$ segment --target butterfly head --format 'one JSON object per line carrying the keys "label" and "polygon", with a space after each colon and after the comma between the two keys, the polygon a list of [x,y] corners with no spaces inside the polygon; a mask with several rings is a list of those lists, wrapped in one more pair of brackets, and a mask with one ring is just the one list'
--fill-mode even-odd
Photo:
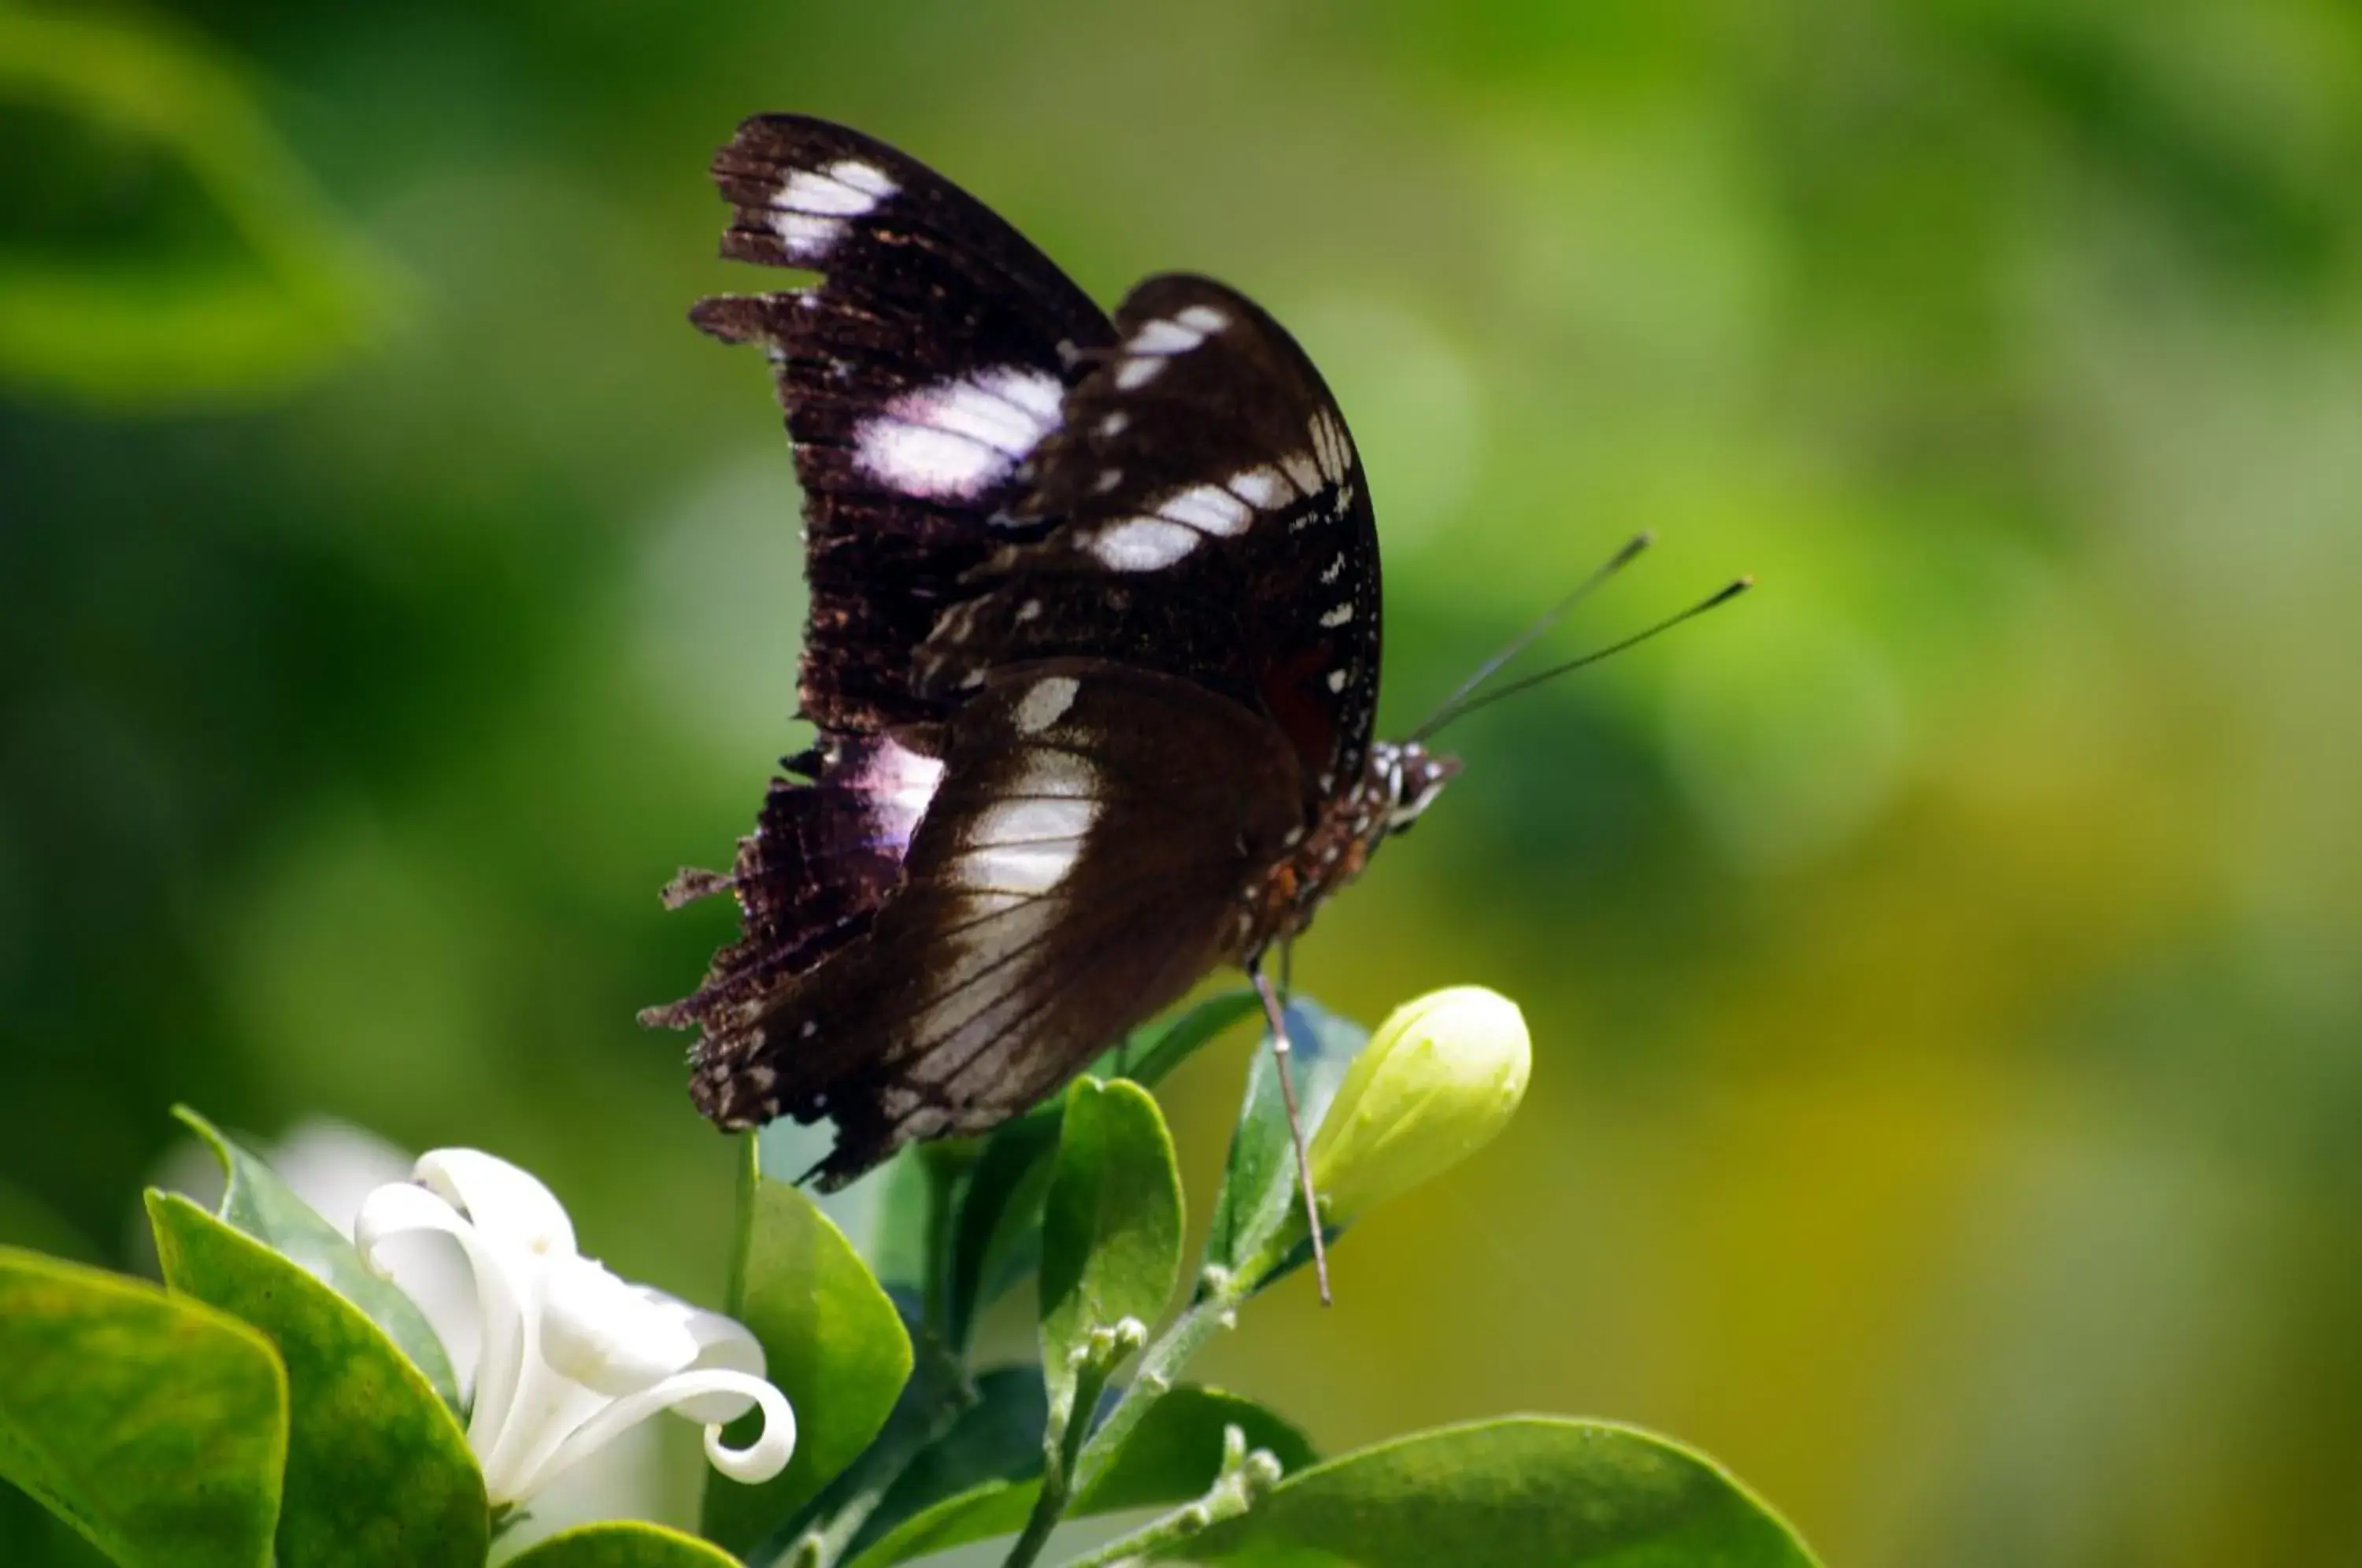
{"label": "butterfly head", "polygon": [[1362,793],[1369,810],[1369,844],[1372,848],[1385,837],[1409,830],[1462,766],[1457,757],[1432,753],[1417,740],[1400,743],[1380,742],[1374,744]]}

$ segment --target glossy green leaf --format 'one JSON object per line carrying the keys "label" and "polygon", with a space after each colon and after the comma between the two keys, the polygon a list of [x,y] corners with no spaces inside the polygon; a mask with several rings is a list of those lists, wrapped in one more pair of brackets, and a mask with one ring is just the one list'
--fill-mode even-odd
{"label": "glossy green leaf", "polygon": [[922,1297],[933,1261],[930,1244],[933,1225],[932,1207],[938,1196],[933,1176],[915,1146],[905,1148],[871,1177],[879,1188],[868,1246],[863,1251],[876,1277],[890,1292],[904,1293],[915,1301]]}
{"label": "glossy green leaf", "polygon": [[1178,1386],[1153,1403],[1106,1469],[1094,1478],[1068,1508],[1069,1517],[1177,1504],[1203,1495],[1217,1477],[1223,1453],[1225,1428],[1241,1427],[1249,1448],[1270,1451],[1289,1475],[1318,1462],[1309,1439],[1291,1422],[1246,1397],[1193,1385]]}
{"label": "glossy green leaf", "polygon": [[989,1136],[962,1187],[953,1229],[945,1332],[951,1343],[964,1348],[971,1338],[977,1314],[1020,1276],[1029,1263],[1038,1263],[1040,1212],[1059,1137],[1060,1116],[1036,1114],[1007,1123]]}
{"label": "glossy green leaf", "polygon": [[[1299,1176],[1284,1099],[1267,1033],[1251,1066],[1241,1117],[1234,1131],[1222,1187],[1215,1201],[1207,1244],[1206,1263],[1236,1272],[1287,1226],[1301,1204]],[[1369,1032],[1301,997],[1286,1008],[1293,1077],[1306,1132],[1317,1127],[1354,1055],[1367,1043]],[[1265,1283],[1286,1271],[1284,1266],[1265,1275]]]}
{"label": "glossy green leaf", "polygon": [[1516,1417],[1416,1434],[1336,1459],[1285,1479],[1247,1512],[1154,1554],[1163,1560],[1300,1565],[1353,1564],[1357,1568],[1430,1568],[1438,1562],[1523,1568],[1809,1568],[1814,1559],[1784,1523],[1711,1460],[1632,1428],[1552,1418]]}
{"label": "glossy green leaf", "polygon": [[[1112,1466],[1066,1507],[1066,1518],[1176,1505],[1202,1496],[1217,1477],[1222,1455],[1224,1427],[1241,1426],[1251,1447],[1272,1451],[1289,1473],[1316,1462],[1308,1440],[1286,1420],[1242,1397],[1184,1385],[1156,1402]],[[1037,1412],[1023,1465],[1005,1474],[988,1475],[903,1518],[889,1532],[866,1532],[851,1568],[883,1568],[977,1540],[1014,1533],[1023,1526],[1038,1496],[1041,1427]],[[1017,1456],[1019,1433],[1010,1433],[1006,1452]]]}
{"label": "glossy green leaf", "polygon": [[[743,1485],[713,1472],[707,1480],[701,1527],[708,1537],[734,1551],[745,1551],[767,1537],[857,1456],[883,1427],[912,1370],[912,1343],[891,1300],[843,1233],[798,1187],[763,1175],[756,1142],[749,1139],[742,1169],[737,1229],[727,1312],[746,1325],[765,1349],[767,1378],[786,1393],[797,1414],[798,1440],[793,1458],[780,1475],[760,1485]],[[752,1428],[730,1435],[734,1444],[751,1440]]]}
{"label": "glossy green leaf", "polygon": [[609,1521],[568,1529],[545,1539],[508,1561],[505,1568],[737,1568],[738,1560],[716,1546],[680,1532],[642,1521]]}
{"label": "glossy green leaf", "polygon": [[460,1408],[458,1383],[441,1341],[414,1301],[399,1286],[371,1272],[352,1242],[299,1198],[261,1161],[187,1107],[176,1107],[174,1114],[211,1148],[221,1163],[226,1183],[216,1217],[294,1261],[358,1306],[391,1337],[453,1409]]}
{"label": "glossy green leaf", "polygon": [[110,1568],[116,1562],[63,1520],[21,1489],[0,1475],[0,1563],[38,1565],[41,1568]]}
{"label": "glossy green leaf", "polygon": [[1039,1494],[1037,1478],[1016,1482],[997,1480],[981,1483],[916,1513],[848,1560],[848,1568],[887,1568],[977,1540],[1013,1534],[1023,1527]]}
{"label": "glossy green leaf", "polygon": [[257,1327],[275,1346],[287,1371],[291,1435],[277,1540],[279,1568],[478,1568],[487,1549],[488,1512],[482,1480],[452,1413],[415,1367],[366,1314],[292,1261],[180,1197],[150,1191],[147,1204],[169,1285]]}
{"label": "glossy green leaf", "polygon": [[259,1568],[270,1562],[288,1439],[287,1381],[269,1342],[253,1329],[204,1305],[117,1275],[12,1248],[0,1248],[0,1475],[36,1497],[126,1568]]}
{"label": "glossy green leaf", "polygon": [[849,1561],[870,1565],[900,1562],[964,1541],[1010,1532],[1021,1526],[1036,1492],[1047,1415],[1045,1388],[1038,1368],[1029,1364],[990,1370],[976,1378],[976,1400],[940,1439],[916,1455],[851,1541]]}
{"label": "glossy green leaf", "polygon": [[[384,337],[396,315],[402,282],[350,226],[331,214],[285,142],[270,125],[243,74],[178,30],[75,8],[0,6],[0,107],[54,121],[98,172],[170,172],[159,184],[180,188],[232,242],[213,251],[157,243],[123,255],[48,255],[32,247],[0,247],[0,377],[117,404],[167,403],[281,389]],[[183,212],[146,214],[158,237],[170,237]]]}
{"label": "glossy green leaf", "polygon": [[[1065,1103],[1062,1096],[989,1134],[961,1190],[952,1245],[947,1338],[963,1347],[972,1334],[977,1314],[1039,1264],[1039,1214]],[[1091,1071],[1097,1076],[1153,1086],[1201,1047],[1260,1007],[1253,990],[1240,989],[1218,994],[1169,1021],[1159,1021],[1135,1032],[1123,1045],[1103,1055]]]}
{"label": "glossy green leaf", "polygon": [[1093,1334],[1131,1320],[1148,1326],[1162,1316],[1182,1263],[1183,1193],[1169,1136],[1153,1096],[1135,1084],[1083,1077],[1070,1086],[1043,1212],[1041,1281],[1041,1344],[1053,1412],[1074,1392],[1077,1356]]}

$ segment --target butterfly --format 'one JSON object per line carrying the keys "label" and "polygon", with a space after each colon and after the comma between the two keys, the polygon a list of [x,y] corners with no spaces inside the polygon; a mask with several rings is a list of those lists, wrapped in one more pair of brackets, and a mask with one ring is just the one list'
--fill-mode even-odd
{"label": "butterfly", "polygon": [[1185,273],[1148,278],[1108,315],[1011,226],[927,166],[857,131],[816,118],[774,114],[746,120],[712,165],[732,213],[723,257],[820,274],[810,286],[701,301],[691,321],[722,341],[759,345],[770,359],[803,494],[810,608],[799,695],[818,743],[784,762],[729,873],[683,872],[668,901],[732,893],[743,924],[692,996],[641,1015],[648,1024],[694,1028],[692,1099],[722,1128],[746,1129],[780,1116],[834,1122],[834,1147],[811,1176],[834,1187],[914,1141],[986,1132],[1045,1099],[1109,1045],[1224,964],[1243,966],[1263,993],[1285,1072],[1286,1034],[1264,961],[1433,802],[1459,765],[1418,743],[1373,739],[1381,643],[1380,558],[1368,481],[1342,413],[1305,351],[1265,311],[1223,283]]}

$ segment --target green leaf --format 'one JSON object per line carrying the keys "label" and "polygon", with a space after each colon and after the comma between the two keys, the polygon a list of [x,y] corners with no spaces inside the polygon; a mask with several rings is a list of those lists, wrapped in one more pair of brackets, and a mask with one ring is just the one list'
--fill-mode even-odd
{"label": "green leaf", "polygon": [[0,1250],[0,1475],[35,1496],[125,1568],[261,1568],[270,1563],[288,1441],[288,1382],[268,1341],[248,1327],[204,1305],[117,1275],[8,1247]]}
{"label": "green leaf", "polygon": [[897,1562],[963,1541],[1013,1531],[1021,1525],[1036,1494],[1047,1415],[1045,1388],[1038,1368],[1030,1364],[988,1370],[976,1379],[977,1399],[939,1440],[918,1453],[850,1542],[850,1560],[866,1565]]}
{"label": "green leaf", "polygon": [[[1186,1385],[1156,1401],[1110,1469],[1068,1507],[1066,1518],[1181,1504],[1201,1496],[1216,1479],[1222,1456],[1224,1426],[1237,1424],[1244,1430],[1250,1447],[1271,1450],[1289,1471],[1313,1463],[1316,1456],[1301,1433],[1285,1419],[1243,1397]],[[903,1518],[889,1531],[868,1531],[858,1540],[849,1568],[883,1568],[973,1541],[1012,1533],[1023,1527],[1038,1496],[1041,1433],[1040,1382],[1026,1371],[1036,1391],[1036,1416],[1030,1434],[1012,1429],[1004,1438],[1006,1456],[1014,1461],[1024,1444],[1023,1463],[985,1477]]]}
{"label": "green leaf", "polygon": [[147,1202],[167,1283],[258,1328],[273,1342],[287,1371],[291,1437],[277,1540],[279,1568],[335,1564],[342,1568],[479,1568],[488,1546],[488,1512],[482,1480],[454,1416],[414,1365],[360,1309],[290,1260],[180,1197],[150,1190]]}
{"label": "green leaf", "polygon": [[[767,1378],[787,1395],[798,1416],[798,1438],[793,1458],[778,1477],[758,1485],[745,1485],[712,1472],[707,1478],[701,1525],[705,1535],[733,1551],[745,1551],[762,1541],[863,1452],[886,1421],[912,1370],[912,1345],[893,1304],[844,1234],[799,1187],[763,1174],[757,1143],[746,1140],[727,1311],[752,1331],[765,1351]],[[750,1441],[759,1415],[748,1416],[749,1427],[730,1436],[734,1445]]]}
{"label": "green leaf", "polygon": [[509,1560],[504,1568],[738,1568],[738,1560],[717,1547],[680,1532],[642,1521],[610,1521],[567,1529],[546,1539]]}
{"label": "green leaf", "polygon": [[937,1197],[933,1174],[922,1159],[917,1146],[907,1146],[874,1176],[879,1194],[866,1256],[877,1280],[889,1290],[907,1294],[915,1301],[923,1296],[932,1260],[929,1243],[933,1227],[932,1207]]}
{"label": "green leaf", "polygon": [[896,1528],[847,1561],[847,1568],[886,1568],[977,1540],[1015,1533],[1024,1525],[1039,1493],[1037,1478],[1021,1482],[992,1480],[943,1500],[899,1523]]}
{"label": "green leaf", "polygon": [[398,1286],[370,1271],[356,1247],[337,1230],[295,1195],[267,1165],[225,1135],[192,1109],[174,1107],[174,1114],[211,1147],[222,1165],[226,1184],[216,1217],[293,1261],[359,1307],[392,1339],[454,1411],[461,1408],[458,1383],[441,1341],[410,1297]]}
{"label": "green leaf", "polygon": [[1660,1438],[1625,1427],[1542,1417],[1516,1417],[1416,1434],[1347,1455],[1286,1478],[1244,1513],[1154,1553],[1194,1562],[1303,1565],[1351,1563],[1356,1568],[1428,1568],[1440,1562],[1527,1568],[1810,1568],[1815,1560],[1784,1523],[1710,1460]]}
{"label": "green leaf", "polygon": [[[1233,1134],[1222,1187],[1215,1201],[1207,1245],[1206,1263],[1234,1272],[1254,1261],[1264,1246],[1287,1226],[1300,1201],[1300,1177],[1268,1032],[1251,1066],[1241,1116]],[[1367,1043],[1369,1032],[1303,998],[1286,1007],[1293,1077],[1307,1136],[1318,1125],[1352,1059]],[[1262,1284],[1277,1278],[1294,1264],[1270,1270]]]}
{"label": "green leaf", "polygon": [[1071,1408],[1079,1355],[1093,1335],[1130,1319],[1146,1327],[1161,1317],[1182,1264],[1183,1193],[1169,1136],[1153,1098],[1135,1084],[1083,1077],[1070,1087],[1043,1213],[1041,1282],[1041,1343],[1052,1411]]}
{"label": "green leaf", "polygon": [[1182,1385],[1155,1400],[1108,1466],[1080,1494],[1068,1511],[1070,1517],[1176,1504],[1202,1496],[1219,1475],[1226,1426],[1241,1427],[1249,1448],[1269,1451],[1291,1474],[1318,1462],[1307,1435],[1286,1419],[1246,1397],[1193,1385]]}
{"label": "green leaf", "polygon": [[964,1350],[971,1340],[977,1314],[1038,1259],[1040,1211],[1059,1136],[1061,1115],[1032,1114],[1005,1124],[989,1136],[962,1187],[953,1232],[945,1333],[951,1344]]}
{"label": "green leaf", "polygon": [[[1063,1097],[1004,1125],[988,1136],[961,1190],[952,1244],[947,1334],[954,1345],[966,1347],[981,1310],[1039,1264],[1039,1213],[1064,1113]],[[1153,1086],[1201,1047],[1260,1006],[1252,989],[1237,989],[1209,998],[1169,1021],[1159,1021],[1134,1032],[1123,1045],[1103,1055],[1092,1070],[1095,1076]]]}

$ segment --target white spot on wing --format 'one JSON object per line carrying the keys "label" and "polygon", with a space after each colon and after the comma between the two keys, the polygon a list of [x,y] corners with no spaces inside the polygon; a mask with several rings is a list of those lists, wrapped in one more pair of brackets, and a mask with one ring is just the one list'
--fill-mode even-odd
{"label": "white spot on wing", "polygon": [[1126,343],[1127,351],[1136,354],[1171,355],[1187,351],[1201,344],[1205,335],[1174,321],[1153,318],[1138,329]]}
{"label": "white spot on wing", "polygon": [[855,160],[846,160],[833,165],[826,172],[833,180],[865,193],[879,202],[895,193],[900,186],[882,171]]}
{"label": "white spot on wing", "polygon": [[1346,558],[1343,553],[1340,551],[1320,572],[1319,579],[1323,585],[1332,584],[1342,573]]}
{"label": "white spot on wing", "polygon": [[1353,619],[1354,608],[1351,602],[1338,605],[1322,613],[1319,619],[1320,626],[1333,628],[1346,624]]}
{"label": "white spot on wing", "polygon": [[1015,614],[1015,621],[1021,624],[1032,621],[1042,613],[1042,604],[1040,599],[1028,599],[1021,602]]}
{"label": "white spot on wing", "polygon": [[866,758],[848,782],[865,796],[878,835],[907,846],[932,800],[944,771],[945,764],[887,738]]}
{"label": "white spot on wing", "polygon": [[1305,453],[1292,453],[1281,458],[1280,464],[1299,492],[1309,496],[1322,488],[1320,466],[1314,456]]}
{"label": "white spot on wing", "polygon": [[1199,485],[1165,499],[1156,509],[1159,516],[1216,536],[1230,536],[1243,532],[1253,520],[1253,509],[1221,485]]}
{"label": "white spot on wing", "polygon": [[1119,367],[1116,375],[1116,385],[1120,390],[1133,391],[1144,386],[1161,373],[1165,361],[1161,358],[1151,356],[1126,359]]}
{"label": "white spot on wing", "polygon": [[791,172],[786,183],[770,199],[774,209],[822,215],[854,216],[868,213],[898,189],[896,183],[881,171],[855,160],[842,160],[822,170],[798,170]]}
{"label": "white spot on wing", "polygon": [[1049,892],[1065,878],[1082,851],[1085,839],[1098,810],[1091,795],[1095,777],[1087,764],[1068,752],[1044,750],[1027,753],[1005,797],[986,807],[970,828],[954,874],[962,885],[976,892],[1034,895]]}
{"label": "white spot on wing", "polygon": [[1106,414],[1098,425],[1098,434],[1104,438],[1112,438],[1121,434],[1129,425],[1129,414],[1120,409]]}
{"label": "white spot on wing", "polygon": [[1062,717],[1074,702],[1078,682],[1071,677],[1048,677],[1033,684],[1020,701],[1013,715],[1016,727],[1025,734],[1039,734]]}
{"label": "white spot on wing", "polygon": [[770,198],[774,226],[791,259],[807,260],[821,258],[843,237],[847,219],[866,214],[897,191],[897,183],[881,171],[857,160],[846,159],[822,170],[796,170]]}
{"label": "white spot on wing", "polygon": [[1210,335],[1229,326],[1229,317],[1223,313],[1208,305],[1194,305],[1186,308],[1171,319],[1152,319],[1136,329],[1126,344],[1127,350],[1133,355],[1169,356],[1193,351]]}
{"label": "white spot on wing", "polygon": [[1326,680],[1329,689],[1333,692],[1341,692],[1347,681],[1347,672],[1342,668],[1330,671]]}
{"label": "white spot on wing", "polygon": [[778,211],[773,215],[773,226],[790,259],[800,260],[816,259],[833,247],[844,231],[844,220],[791,211]]}
{"label": "white spot on wing", "polygon": [[1134,517],[1101,527],[1088,539],[1086,548],[1105,565],[1119,571],[1144,571],[1159,569],[1187,556],[1205,536],[1194,529],[1156,518]]}
{"label": "white spot on wing", "polygon": [[1228,489],[1258,509],[1269,510],[1295,497],[1295,490],[1287,479],[1275,468],[1258,466],[1233,475],[1227,482]]}
{"label": "white spot on wing", "polygon": [[1003,480],[1058,425],[1064,388],[1054,375],[1020,367],[993,367],[900,395],[883,413],[862,426],[857,438],[857,457],[862,468],[903,493],[936,499],[972,499]]}
{"label": "white spot on wing", "polygon": [[1321,472],[1333,483],[1342,483],[1351,472],[1352,448],[1344,429],[1333,414],[1324,408],[1316,412],[1309,422],[1308,435]]}

